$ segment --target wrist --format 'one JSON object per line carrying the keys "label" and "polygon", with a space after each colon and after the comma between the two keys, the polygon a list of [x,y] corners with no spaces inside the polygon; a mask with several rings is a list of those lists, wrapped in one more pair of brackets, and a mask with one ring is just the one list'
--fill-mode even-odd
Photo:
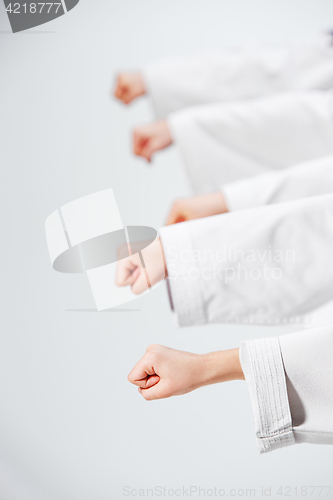
{"label": "wrist", "polygon": [[208,354],[200,355],[200,366],[201,378],[199,387],[212,384],[235,380],[245,380],[241,365],[239,355],[239,348],[214,352]]}
{"label": "wrist", "polygon": [[210,194],[210,199],[212,215],[216,215],[221,214],[228,212],[228,210],[224,196],[222,192],[221,191],[217,191]]}
{"label": "wrist", "polygon": [[167,268],[166,261],[163,249],[163,247],[162,243],[161,238],[158,238],[159,246],[161,252],[162,258],[164,269],[164,274],[162,279],[168,277],[168,272]]}
{"label": "wrist", "polygon": [[141,96],[146,94],[147,93],[144,80],[142,75],[140,72],[136,72],[138,73],[135,73],[135,80],[136,84],[137,96]]}

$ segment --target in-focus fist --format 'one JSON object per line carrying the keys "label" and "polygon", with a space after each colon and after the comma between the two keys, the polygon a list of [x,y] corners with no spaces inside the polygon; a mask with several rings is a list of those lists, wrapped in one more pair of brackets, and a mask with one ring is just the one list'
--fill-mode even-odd
{"label": "in-focus fist", "polygon": [[210,216],[224,213],[228,211],[224,197],[222,193],[220,191],[197,196],[189,197],[177,200],[174,203],[169,214],[166,225],[168,225],[191,220]]}
{"label": "in-focus fist", "polygon": [[159,120],[149,124],[136,127],[133,132],[133,150],[136,156],[141,156],[150,162],[154,152],[164,149],[172,144],[172,137],[167,122],[164,120]]}
{"label": "in-focus fist", "polygon": [[116,285],[120,287],[125,286],[131,286],[133,293],[140,294],[149,288],[165,278],[167,274],[161,242],[159,238],[156,238],[152,243],[145,247],[141,245],[142,250],[122,259],[122,248],[119,249],[118,255],[121,260],[118,259],[116,273]]}
{"label": "in-focus fist", "polygon": [[115,97],[122,101],[123,103],[128,104],[136,98],[145,94],[146,92],[143,79],[139,72],[126,72],[118,75],[117,78],[114,93]]}
{"label": "in-focus fist", "polygon": [[128,380],[133,384],[137,386],[139,391],[146,400],[152,400],[166,398],[173,396],[185,394],[203,386],[218,383],[234,380],[244,380],[244,375],[240,361],[238,348],[223,351],[219,351],[200,355],[173,349],[158,345],[150,345],[145,354],[134,367],[128,376]]}
{"label": "in-focus fist", "polygon": [[199,387],[201,382],[200,365],[200,355],[185,352],[158,345],[149,346],[145,354],[132,370],[128,376],[128,380],[139,388],[138,390],[146,400],[152,400],[166,398],[187,393]]}

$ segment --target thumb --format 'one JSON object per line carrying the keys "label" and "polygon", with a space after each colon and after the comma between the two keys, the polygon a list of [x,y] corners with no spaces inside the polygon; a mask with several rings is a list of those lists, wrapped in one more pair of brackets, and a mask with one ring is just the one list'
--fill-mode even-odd
{"label": "thumb", "polygon": [[139,260],[133,256],[128,257],[118,261],[116,271],[116,285],[120,287],[123,286],[133,285],[136,281],[140,275],[141,269],[141,264]]}
{"label": "thumb", "polygon": [[149,140],[149,136],[148,136],[141,131],[142,130],[135,129],[133,133],[133,148],[134,154],[138,155],[138,156],[142,155],[142,151],[145,147],[147,143]]}
{"label": "thumb", "polygon": [[153,148],[152,139],[150,135],[146,134],[142,135],[136,139],[138,140],[137,141],[135,145],[135,154],[144,157],[147,161],[151,162],[151,156],[155,149]]}

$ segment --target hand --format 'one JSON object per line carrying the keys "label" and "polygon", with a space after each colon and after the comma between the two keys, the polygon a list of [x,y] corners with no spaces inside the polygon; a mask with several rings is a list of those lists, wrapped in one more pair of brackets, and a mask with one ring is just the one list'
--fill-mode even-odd
{"label": "hand", "polygon": [[228,211],[225,200],[222,193],[220,191],[202,195],[179,199],[175,201],[169,214],[166,225],[168,225],[176,223],[210,216],[224,213]]}
{"label": "hand", "polygon": [[136,98],[145,94],[146,92],[142,76],[139,72],[126,72],[118,75],[114,92],[115,97],[122,101],[124,104],[128,104]]}
{"label": "hand", "polygon": [[167,270],[165,264],[162,246],[159,238],[156,238],[152,243],[143,249],[140,253],[146,267],[143,267],[139,253],[136,253],[120,260],[118,260],[116,272],[116,285],[120,287],[130,285],[133,293],[140,294],[147,289],[163,279],[167,276]]}
{"label": "hand", "polygon": [[181,351],[158,345],[149,346],[145,354],[132,370],[128,376],[128,380],[139,388],[140,394],[147,400],[152,400],[166,398],[177,395],[183,395],[205,385],[232,380],[240,380],[244,378],[239,358],[239,349],[235,349],[200,355],[187,352]]}
{"label": "hand", "polygon": [[152,153],[165,148],[172,144],[172,137],[167,122],[164,120],[160,120],[147,125],[142,125],[135,128],[133,132],[133,148],[135,155],[144,157],[149,162],[151,162]]}

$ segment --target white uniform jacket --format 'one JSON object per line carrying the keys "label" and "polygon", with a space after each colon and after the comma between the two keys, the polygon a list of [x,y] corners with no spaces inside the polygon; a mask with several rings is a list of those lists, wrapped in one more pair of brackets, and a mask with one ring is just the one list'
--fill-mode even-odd
{"label": "white uniform jacket", "polygon": [[[332,154],[332,108],[330,95],[316,93],[296,95],[293,91],[333,88],[333,63],[331,38],[327,36],[307,44],[250,50],[232,50],[164,61],[146,68],[145,75],[159,118],[185,107],[219,101],[235,101],[284,92],[280,100],[262,99],[243,107],[244,103],[199,108],[172,113],[169,121],[174,137],[180,146],[197,192],[215,190],[220,183],[230,211],[236,212],[162,228],[160,232],[168,269],[173,305],[179,324],[183,326],[213,322],[261,323],[268,324],[293,323],[308,326],[333,322],[332,264],[333,195],[324,195],[331,192],[333,156],[279,170],[302,161]],[[240,359],[251,397],[258,448],[261,453],[301,442],[333,444],[333,324],[280,337],[247,341],[240,345]],[[262,175],[236,182],[231,181],[265,171]]]}
{"label": "white uniform jacket", "polygon": [[254,418],[257,444],[260,453],[268,452],[283,447],[300,443],[333,444],[333,324],[323,327],[299,332],[279,337],[268,338],[246,341],[241,344],[240,351],[240,360],[249,391]]}
{"label": "white uniform jacket", "polygon": [[225,323],[278,324],[292,323],[310,326],[333,323],[333,267],[332,263],[333,247],[333,193],[237,211],[160,228],[160,234],[167,266],[174,310],[181,326],[219,322]]}
{"label": "white uniform jacket", "polygon": [[[283,168],[306,160],[333,154],[332,115],[332,97],[328,94],[317,92],[309,94],[305,91],[333,89],[333,38],[331,34],[324,34],[307,42],[286,44],[281,46],[263,46],[241,49],[217,50],[188,57],[181,57],[164,60],[144,68],[143,73],[159,117],[167,117],[174,141],[179,146],[195,192],[205,192],[213,189],[218,185],[273,169]],[[282,96],[271,96],[278,93]]]}
{"label": "white uniform jacket", "polygon": [[303,90],[318,89],[325,90],[333,88],[333,52],[332,35],[327,32],[305,42],[291,42],[280,45],[262,45],[243,48],[234,48],[218,49],[187,56],[175,57],[162,60],[144,67],[142,71],[146,86],[152,98],[156,112],[158,118],[164,118],[170,113],[185,107],[220,101],[236,101],[292,90]]}
{"label": "white uniform jacket", "polygon": [[281,170],[276,170],[230,183],[222,186],[221,189],[227,205],[228,211],[234,211],[266,205],[326,194],[333,193],[333,156],[329,156],[306,162]]}
{"label": "white uniform jacket", "polygon": [[297,163],[333,154],[333,91],[307,91],[305,92],[290,92],[252,100],[204,105],[175,112],[168,117],[168,121],[174,141],[179,147],[195,192],[204,192],[214,190],[218,186],[249,176],[273,170],[279,170]]}
{"label": "white uniform jacket", "polygon": [[299,443],[333,444],[333,267],[331,263],[333,246],[333,195],[329,194],[242,210],[161,228],[160,234],[167,265],[173,308],[181,326],[219,322],[224,323],[276,324],[291,323],[308,327],[321,324],[325,326],[275,338],[246,341],[240,345],[240,359],[248,387],[254,416],[257,444],[260,453]]}

